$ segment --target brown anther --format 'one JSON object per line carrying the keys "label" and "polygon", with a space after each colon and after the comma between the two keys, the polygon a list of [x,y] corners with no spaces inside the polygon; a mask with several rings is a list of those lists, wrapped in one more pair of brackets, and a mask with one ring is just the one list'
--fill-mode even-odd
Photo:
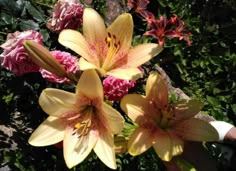
{"label": "brown anther", "polygon": [[112,35],[115,40],[116,38],[116,36],[114,35]]}
{"label": "brown anther", "polygon": [[111,33],[108,32],[108,37],[111,38]]}

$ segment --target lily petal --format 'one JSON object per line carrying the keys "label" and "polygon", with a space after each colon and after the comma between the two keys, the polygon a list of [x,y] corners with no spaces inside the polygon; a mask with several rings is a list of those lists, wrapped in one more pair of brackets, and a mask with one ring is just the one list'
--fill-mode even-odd
{"label": "lily petal", "polygon": [[67,168],[71,168],[80,163],[87,157],[92,150],[95,145],[97,141],[98,136],[97,132],[93,131],[90,130],[87,135],[83,136],[78,135],[74,130],[73,128],[68,126],[66,129],[65,135],[63,143],[64,156],[66,164],[69,167]]}
{"label": "lily petal", "polygon": [[29,143],[30,144],[34,146],[46,146],[50,145],[55,144],[63,140],[66,124],[64,121],[59,118],[51,116],[50,116],[36,129],[30,137],[28,141]]}
{"label": "lily petal", "polygon": [[137,67],[145,63],[151,59],[152,58],[159,54],[163,49],[162,47],[157,44],[153,43],[145,43],[147,44],[142,44],[135,47],[129,51],[128,56],[128,61],[127,66],[136,67]]}
{"label": "lily petal", "polygon": [[97,42],[103,41],[105,40],[106,34],[106,27],[103,19],[102,18],[96,11],[91,8],[85,8],[83,16],[83,32],[84,36],[88,42],[96,43],[96,41],[98,46],[100,44]]}
{"label": "lily petal", "polygon": [[119,69],[115,69],[107,72],[106,75],[108,75],[112,76],[116,78],[127,80],[132,80],[134,81],[141,77],[142,77],[142,72],[137,68],[117,68]]}
{"label": "lily petal", "polygon": [[219,140],[219,136],[217,132],[213,126],[212,126],[207,122],[194,118],[192,118],[181,122],[174,127],[176,128],[174,128],[178,135],[179,135],[184,138],[182,139],[193,141],[215,141]]}
{"label": "lily petal", "polygon": [[184,141],[178,136],[174,134],[176,133],[169,131],[168,132],[168,133],[171,139],[172,145],[172,156],[174,156],[178,155],[182,153],[184,148]]}
{"label": "lily petal", "polygon": [[104,131],[100,132],[98,140],[94,148],[94,151],[101,161],[105,164],[112,169],[116,169],[116,161],[114,147],[114,141],[112,133],[108,131]]}
{"label": "lily petal", "polygon": [[104,114],[105,119],[106,117],[107,122],[112,133],[115,134],[121,133],[122,130],[124,125],[124,119],[119,112],[114,109],[110,106],[103,102],[102,107]]}
{"label": "lily petal", "polygon": [[115,35],[116,38],[118,38],[121,47],[120,48],[125,55],[128,51],[131,45],[132,38],[133,32],[133,22],[132,17],[130,14],[126,13],[119,15],[111,25],[107,28],[107,32],[113,34],[111,35]]}
{"label": "lily petal", "polygon": [[64,45],[64,46],[69,48],[75,52],[80,55],[88,61],[92,63],[94,63],[98,61],[90,55],[90,51],[89,46],[83,35],[79,32],[74,30],[66,29],[60,32],[58,40],[60,44]]}
{"label": "lily petal", "polygon": [[147,98],[151,100],[156,103],[157,103],[158,107],[163,109],[164,108],[168,105],[168,91],[165,83],[161,76],[156,72],[151,72],[148,78],[146,85],[146,94]]}
{"label": "lily petal", "polygon": [[136,94],[128,94],[123,97],[121,101],[121,108],[132,120],[133,121],[139,125],[143,124],[145,121],[145,115],[144,117],[145,112],[149,107],[148,102],[145,97],[145,96],[140,95]]}
{"label": "lily petal", "polygon": [[77,111],[77,109],[75,106],[76,101],[76,97],[75,94],[61,90],[52,88],[47,88],[43,90],[39,98],[39,103],[41,107],[44,111],[45,112],[50,115],[59,117],[67,113],[73,113]]}
{"label": "lily petal", "polygon": [[84,70],[93,69],[97,69],[99,68],[95,65],[89,62],[83,58],[80,58],[79,63],[78,61],[79,69],[83,71]]}
{"label": "lily petal", "polygon": [[153,144],[153,132],[149,129],[147,129],[139,127],[139,128],[136,129],[131,136],[128,142],[128,151],[131,155],[135,156],[141,154],[149,149]]}
{"label": "lily petal", "polygon": [[197,114],[198,113],[199,113],[203,106],[203,103],[199,100],[191,99],[193,100],[187,100],[189,101],[183,100],[178,102],[172,105],[174,107],[173,114],[174,112],[174,117],[173,121],[174,123],[180,121],[178,120],[183,120],[191,118]]}
{"label": "lily petal", "polygon": [[171,160],[173,156],[180,154],[183,152],[183,141],[179,138],[173,134],[173,135],[166,132],[164,133],[165,132],[160,133],[160,131],[157,136],[156,134],[156,139],[154,144],[153,145],[154,149],[160,158],[164,161],[169,161]]}
{"label": "lily petal", "polygon": [[92,99],[93,98],[98,98],[103,101],[103,87],[100,79],[98,75],[95,70],[87,70],[83,72],[77,85],[76,92],[76,94],[79,98],[82,95],[84,95]]}

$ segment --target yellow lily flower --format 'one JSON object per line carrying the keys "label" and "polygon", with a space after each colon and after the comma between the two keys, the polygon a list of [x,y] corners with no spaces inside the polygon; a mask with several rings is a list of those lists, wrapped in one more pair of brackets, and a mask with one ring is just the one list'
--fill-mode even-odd
{"label": "yellow lily flower", "polygon": [[121,107],[125,112],[139,127],[132,134],[128,142],[128,150],[131,155],[138,155],[144,152],[148,149],[153,146],[155,151],[160,158],[165,161],[170,161],[172,157],[180,154],[183,152],[184,144],[184,140],[197,141],[217,141],[219,137],[217,132],[209,123],[192,117],[202,109],[203,105],[200,101],[196,100],[181,101],[173,104],[168,104],[168,92],[164,81],[158,73],[152,72],[148,78],[146,86],[146,95],[131,94],[124,96],[121,102]]}
{"label": "yellow lily flower", "polygon": [[44,89],[39,98],[39,103],[41,107],[49,116],[33,133],[29,139],[29,143],[34,146],[46,146],[58,143],[63,140],[63,149],[65,161],[68,167],[70,168],[82,162],[89,154],[93,149],[102,162],[112,169],[116,169],[115,155],[113,134],[117,134],[121,132],[123,128],[124,120],[120,113],[104,102],[103,101],[103,93],[102,84],[98,75],[94,70],[87,70],[82,75],[77,85],[75,94],[58,89],[50,88]]}
{"label": "yellow lily flower", "polygon": [[78,53],[81,57],[78,63],[80,70],[97,69],[100,75],[103,76],[109,75],[118,78],[122,79],[135,80],[143,75],[137,67],[148,61],[153,57],[162,51],[162,47],[157,44],[153,43],[149,43],[143,44],[130,49],[131,45],[133,30],[133,23],[132,16],[127,13],[121,14],[110,26],[106,27],[102,18],[96,11],[90,8],[85,8],[83,16],[83,36],[80,32],[73,30],[64,30],[60,33],[59,38],[59,42],[63,45]]}

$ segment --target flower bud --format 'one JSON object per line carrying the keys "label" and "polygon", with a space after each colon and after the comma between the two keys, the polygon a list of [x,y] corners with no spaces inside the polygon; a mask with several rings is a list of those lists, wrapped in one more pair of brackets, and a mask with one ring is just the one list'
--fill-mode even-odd
{"label": "flower bud", "polygon": [[26,51],[29,55],[34,63],[35,63],[42,68],[50,72],[59,76],[60,77],[66,77],[67,75],[67,74],[64,68],[53,56],[48,50],[41,45],[35,42],[30,40],[26,40],[23,44]]}

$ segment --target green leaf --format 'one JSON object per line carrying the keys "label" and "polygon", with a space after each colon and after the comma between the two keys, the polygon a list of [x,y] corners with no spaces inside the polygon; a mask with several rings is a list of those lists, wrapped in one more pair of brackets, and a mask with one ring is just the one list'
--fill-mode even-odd
{"label": "green leaf", "polygon": [[19,25],[22,30],[39,30],[40,28],[39,29],[39,24],[35,22],[32,20],[20,20],[20,21]]}
{"label": "green leaf", "polygon": [[35,8],[32,4],[28,2],[27,4],[26,2],[26,6],[25,6],[30,15],[37,21],[40,22],[45,22],[45,20],[43,16],[39,10]]}
{"label": "green leaf", "polygon": [[0,22],[1,20],[0,25],[4,25],[2,26],[7,25],[15,25],[16,23],[16,18],[13,16],[9,15],[5,13],[0,13]]}

